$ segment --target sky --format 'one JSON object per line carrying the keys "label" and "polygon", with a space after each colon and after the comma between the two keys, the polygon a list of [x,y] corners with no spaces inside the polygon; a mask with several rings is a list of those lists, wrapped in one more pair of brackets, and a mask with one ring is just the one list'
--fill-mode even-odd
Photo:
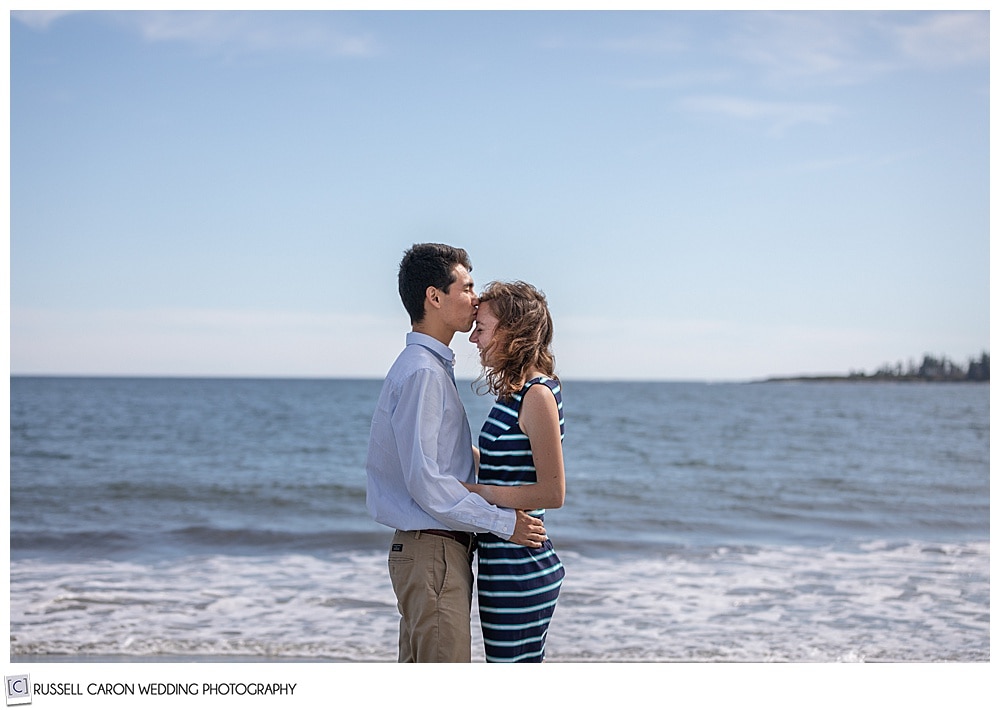
{"label": "sky", "polygon": [[[963,363],[989,349],[989,16],[987,12],[556,11],[12,12],[10,19],[10,364],[11,374],[317,377],[383,377],[411,327],[395,288],[401,254],[415,242],[446,242],[469,250],[478,287],[492,280],[525,280],[545,291],[554,318],[556,369],[563,379],[737,381],[784,375],[863,372],[933,354]],[[460,378],[479,373],[475,348],[461,332],[453,340]]]}

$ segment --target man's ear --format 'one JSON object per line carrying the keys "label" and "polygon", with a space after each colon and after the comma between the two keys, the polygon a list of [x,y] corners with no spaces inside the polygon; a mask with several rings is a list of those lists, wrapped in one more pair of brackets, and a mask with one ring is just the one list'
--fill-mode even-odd
{"label": "man's ear", "polygon": [[425,301],[436,308],[439,308],[441,304],[441,297],[440,292],[435,286],[428,286],[425,293]]}

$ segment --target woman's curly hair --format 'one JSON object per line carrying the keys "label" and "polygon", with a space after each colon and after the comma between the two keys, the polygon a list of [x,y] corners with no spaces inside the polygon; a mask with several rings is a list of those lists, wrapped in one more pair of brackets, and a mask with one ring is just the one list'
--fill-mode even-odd
{"label": "woman's curly hair", "polygon": [[486,390],[500,398],[508,398],[521,390],[530,371],[536,368],[555,380],[555,360],[551,350],[553,324],[544,293],[522,281],[489,283],[479,297],[480,305],[488,303],[498,322],[489,350],[492,365],[484,370],[477,381],[485,380]]}

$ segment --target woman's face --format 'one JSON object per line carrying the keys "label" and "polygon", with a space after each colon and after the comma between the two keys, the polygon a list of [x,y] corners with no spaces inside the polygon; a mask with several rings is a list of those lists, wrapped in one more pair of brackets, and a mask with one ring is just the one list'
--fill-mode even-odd
{"label": "woman's face", "polygon": [[498,319],[493,313],[489,302],[479,304],[475,325],[470,336],[470,342],[476,344],[479,350],[481,363],[485,366],[489,366],[488,358],[491,345],[495,338]]}

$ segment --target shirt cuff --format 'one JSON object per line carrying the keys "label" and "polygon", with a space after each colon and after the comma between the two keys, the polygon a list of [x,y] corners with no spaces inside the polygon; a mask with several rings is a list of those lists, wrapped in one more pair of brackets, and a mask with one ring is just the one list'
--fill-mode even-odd
{"label": "shirt cuff", "polygon": [[492,532],[502,539],[509,541],[515,530],[516,520],[516,514],[514,510],[510,509],[501,509],[497,521],[497,527]]}

